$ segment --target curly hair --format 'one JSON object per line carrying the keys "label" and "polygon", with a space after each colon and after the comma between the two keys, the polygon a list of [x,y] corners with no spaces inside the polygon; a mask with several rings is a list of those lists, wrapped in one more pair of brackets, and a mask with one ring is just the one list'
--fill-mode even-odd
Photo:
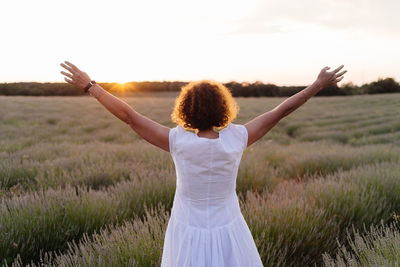
{"label": "curly hair", "polygon": [[193,130],[206,130],[212,127],[219,129],[223,128],[236,118],[239,108],[236,102],[227,88],[222,84],[214,81],[204,80],[205,81],[192,82],[182,87],[180,94],[176,99],[174,108],[171,117],[174,122],[186,129]]}

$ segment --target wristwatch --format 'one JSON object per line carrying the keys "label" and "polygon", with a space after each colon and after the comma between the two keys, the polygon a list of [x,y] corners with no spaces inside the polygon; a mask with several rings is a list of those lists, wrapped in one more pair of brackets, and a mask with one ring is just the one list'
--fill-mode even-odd
{"label": "wristwatch", "polygon": [[90,88],[97,83],[93,80],[89,82],[84,89],[85,94],[87,91],[88,93],[89,88]]}

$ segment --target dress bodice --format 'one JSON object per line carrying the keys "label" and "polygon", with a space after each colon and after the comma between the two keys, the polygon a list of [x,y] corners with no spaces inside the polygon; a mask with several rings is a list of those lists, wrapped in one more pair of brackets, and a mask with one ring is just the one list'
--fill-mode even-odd
{"label": "dress bodice", "polygon": [[176,194],[173,213],[175,211],[176,219],[194,227],[205,228],[210,228],[222,226],[227,224],[236,218],[240,212],[239,204],[236,193],[236,180],[238,169],[243,151],[247,145],[247,129],[242,125],[234,124],[230,123],[227,127],[221,130],[218,138],[212,139],[201,137],[194,133],[185,130],[180,125],[170,130],[170,151],[176,167],[177,181]]}

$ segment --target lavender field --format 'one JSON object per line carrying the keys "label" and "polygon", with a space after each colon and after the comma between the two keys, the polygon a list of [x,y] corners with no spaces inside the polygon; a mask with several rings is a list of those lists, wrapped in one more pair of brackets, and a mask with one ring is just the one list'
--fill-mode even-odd
{"label": "lavender field", "polygon": [[[159,266],[164,234],[167,225],[175,188],[175,171],[172,159],[169,154],[145,142],[125,124],[109,113],[92,97],[54,97],[0,96],[0,257],[2,266]],[[262,139],[245,150],[238,174],[237,192],[240,197],[242,211],[251,230],[265,266],[390,266],[400,259],[400,247],[398,215],[400,211],[400,94],[317,97],[283,120]],[[169,127],[175,127],[169,118],[175,98],[164,94],[160,96],[127,97],[123,98],[136,110]],[[279,104],[283,98],[237,98],[241,110],[235,123],[244,123]]]}

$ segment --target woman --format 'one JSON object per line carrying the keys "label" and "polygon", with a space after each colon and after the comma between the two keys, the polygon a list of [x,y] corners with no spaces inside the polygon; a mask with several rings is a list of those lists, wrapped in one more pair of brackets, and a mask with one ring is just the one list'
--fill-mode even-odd
{"label": "woman", "polygon": [[[209,81],[191,83],[183,87],[176,101],[171,119],[179,125],[171,129],[157,123],[138,113],[123,101],[114,96],[90,79],[88,75],[80,70],[74,65],[66,61],[60,65],[70,72],[61,71],[67,82],[87,91],[93,96],[113,114],[126,123],[139,135],[152,144],[171,153],[176,169],[177,183],[173,206],[165,237],[162,259],[162,266],[190,266],[194,267],[211,266],[241,267],[246,266],[263,266],[250,231],[241,213],[235,189],[237,172],[243,151],[262,137],[282,119],[302,105],[310,98],[325,87],[335,84],[343,79],[344,71],[339,72],[344,66],[339,67],[332,72],[328,72],[329,67],[323,68],[313,84],[284,101],[278,106],[243,125],[231,123],[236,116],[238,108],[228,89],[221,84]],[[218,133],[213,129],[221,129]]]}

